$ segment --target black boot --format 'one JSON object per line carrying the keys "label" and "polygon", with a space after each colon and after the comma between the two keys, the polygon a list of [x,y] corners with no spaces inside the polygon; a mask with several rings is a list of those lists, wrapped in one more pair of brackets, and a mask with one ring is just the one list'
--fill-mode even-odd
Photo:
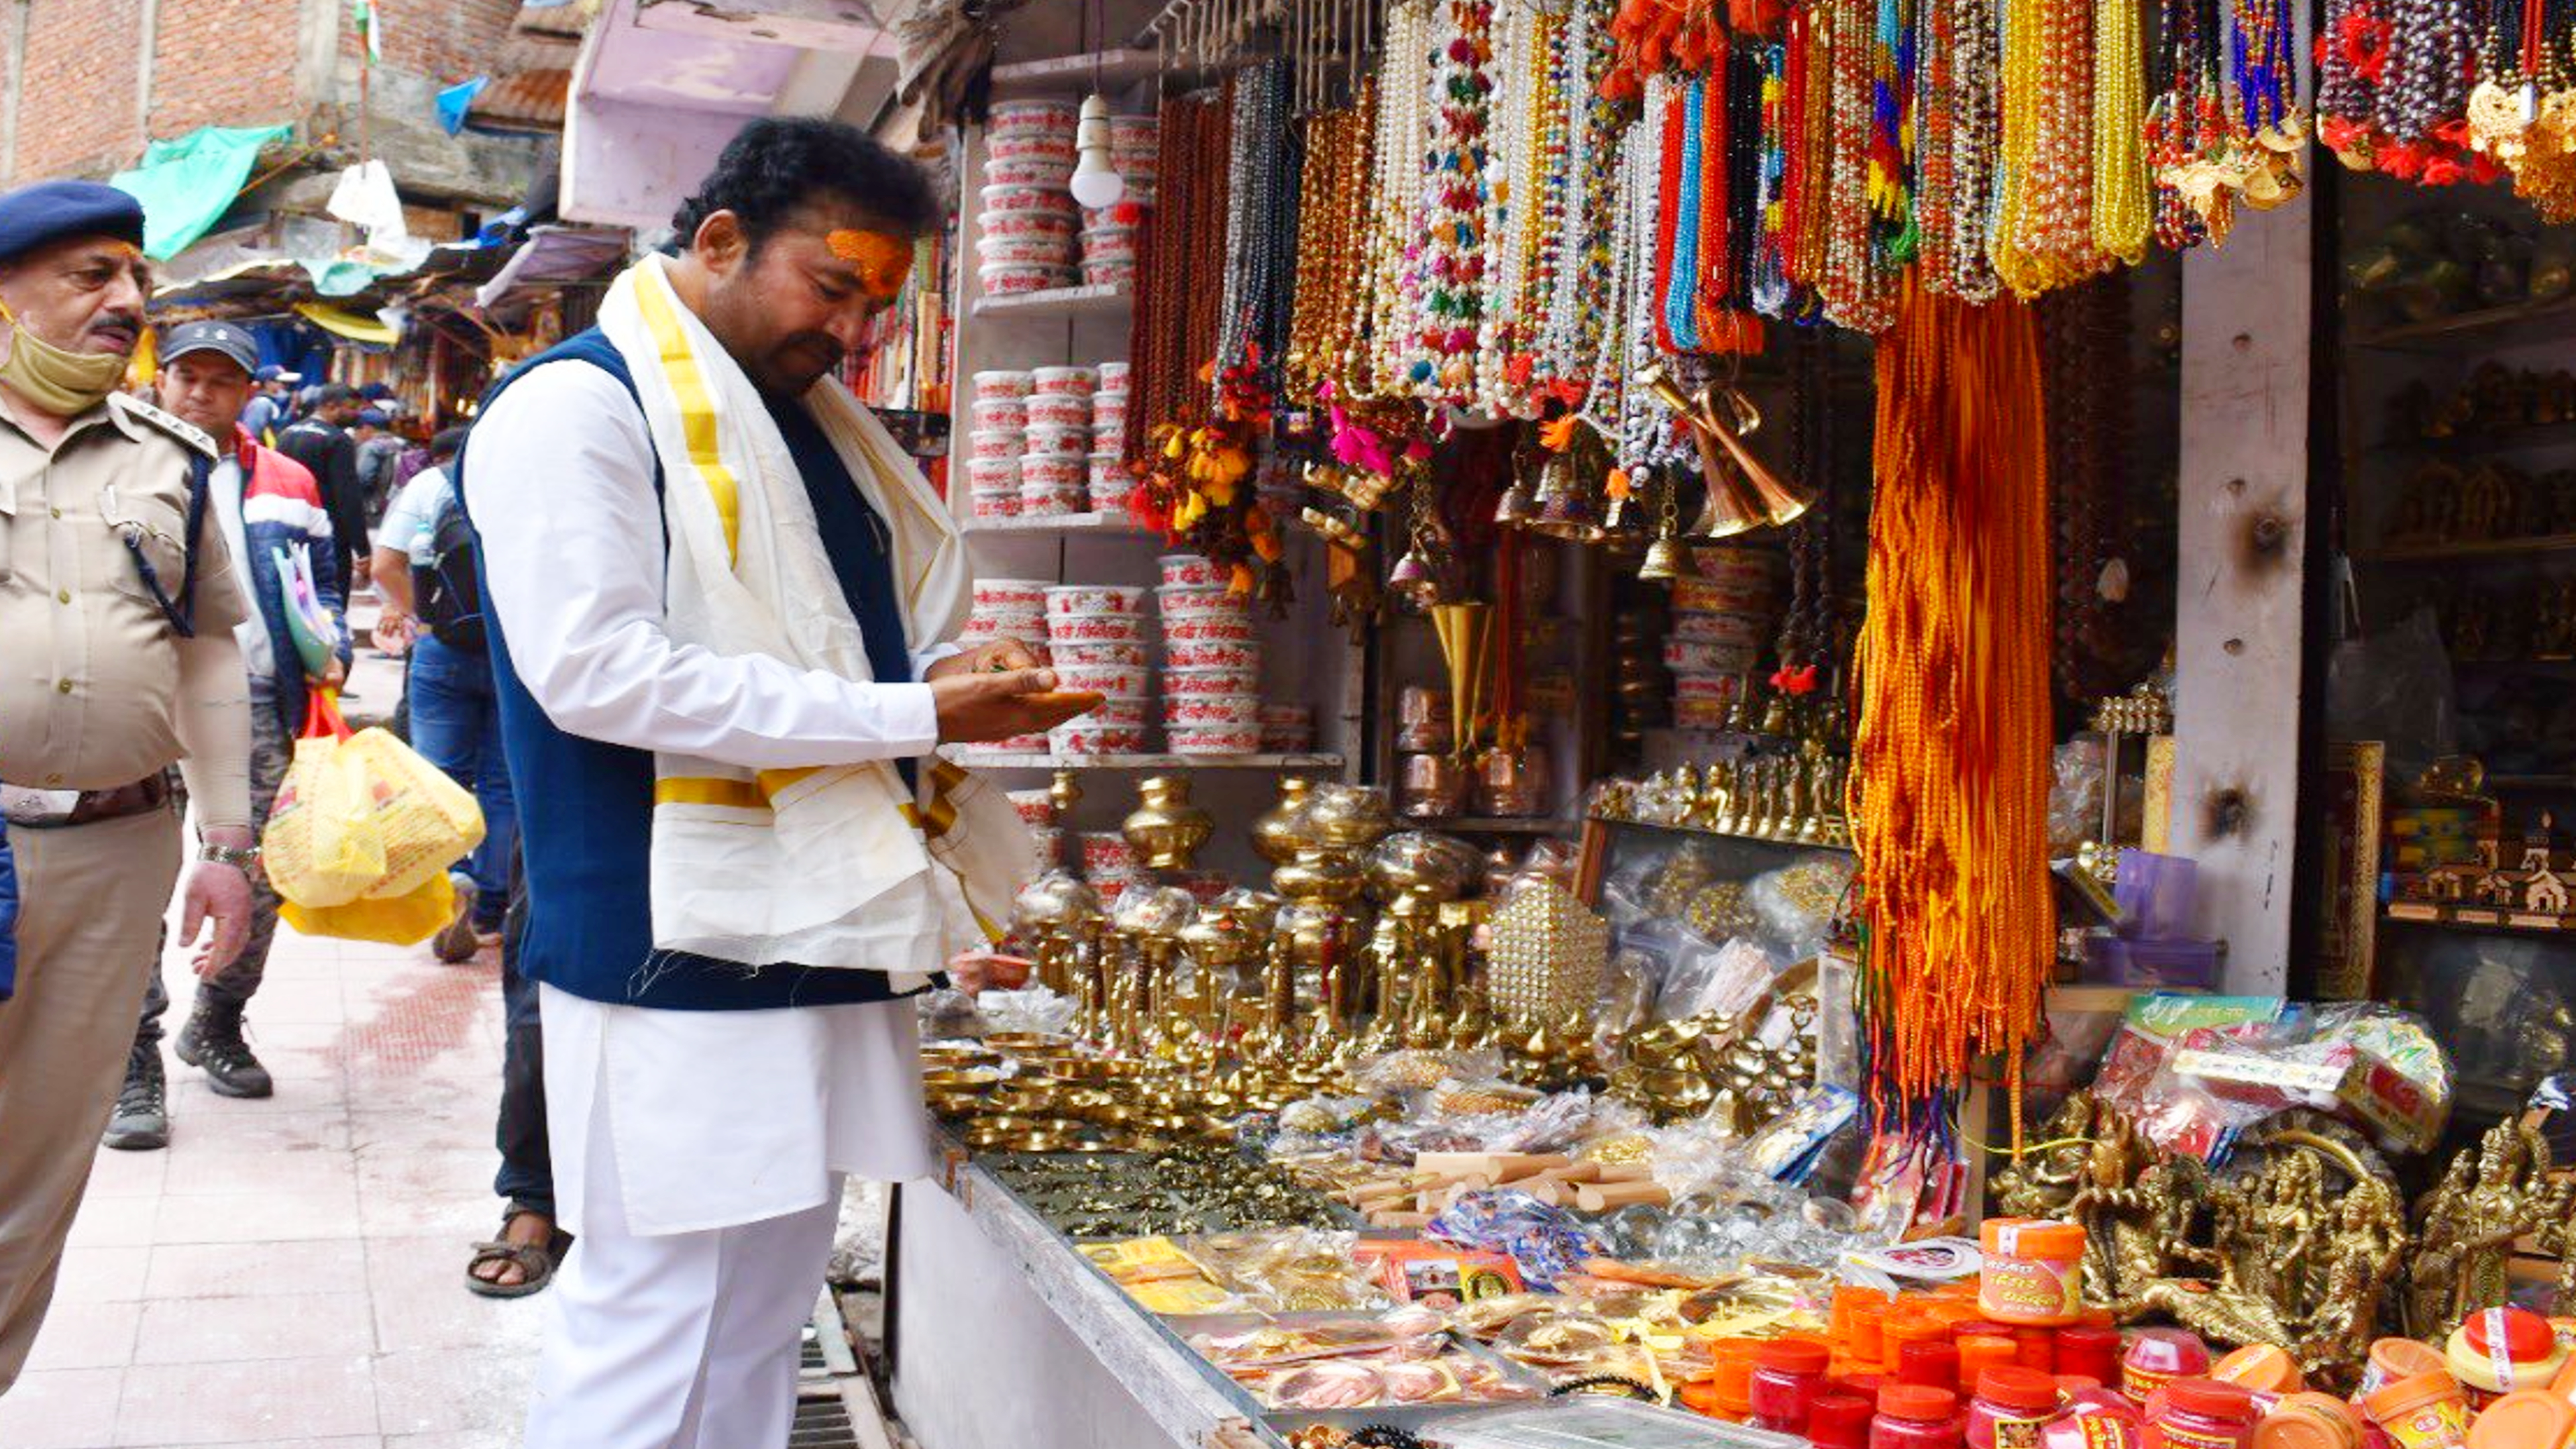
{"label": "black boot", "polygon": [[205,1070],[211,1089],[219,1095],[240,1098],[264,1098],[273,1095],[273,1078],[252,1052],[243,1037],[240,1006],[211,1004],[201,1000],[176,1038],[173,1051],[182,1062]]}
{"label": "black boot", "polygon": [[169,1143],[170,1125],[166,1106],[165,1071],[156,1043],[136,1043],[132,1049],[128,1069],[111,1120],[101,1140],[107,1148],[134,1151],[163,1149]]}

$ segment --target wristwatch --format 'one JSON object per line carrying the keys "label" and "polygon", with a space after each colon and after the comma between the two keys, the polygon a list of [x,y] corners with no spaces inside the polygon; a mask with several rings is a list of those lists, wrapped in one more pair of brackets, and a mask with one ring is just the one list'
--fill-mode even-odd
{"label": "wristwatch", "polygon": [[233,866],[248,875],[256,868],[261,858],[261,850],[256,846],[245,848],[229,847],[203,842],[198,849],[198,860]]}

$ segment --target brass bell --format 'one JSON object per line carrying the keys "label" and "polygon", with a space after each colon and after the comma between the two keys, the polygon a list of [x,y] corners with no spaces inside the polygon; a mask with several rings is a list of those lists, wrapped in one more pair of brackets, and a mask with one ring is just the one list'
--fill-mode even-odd
{"label": "brass bell", "polygon": [[1525,480],[1516,477],[1499,498],[1493,516],[1493,522],[1502,527],[1525,527],[1538,516],[1539,506],[1535,495]]}
{"label": "brass bell", "polygon": [[1553,454],[1540,470],[1540,481],[1533,499],[1537,506],[1536,516],[1525,521],[1524,528],[1573,542],[1591,542],[1602,533],[1594,502],[1570,451]]}
{"label": "brass bell", "polygon": [[1679,539],[1669,534],[1661,534],[1650,543],[1636,575],[1640,580],[1660,582],[1683,577],[1689,565],[1686,549]]}

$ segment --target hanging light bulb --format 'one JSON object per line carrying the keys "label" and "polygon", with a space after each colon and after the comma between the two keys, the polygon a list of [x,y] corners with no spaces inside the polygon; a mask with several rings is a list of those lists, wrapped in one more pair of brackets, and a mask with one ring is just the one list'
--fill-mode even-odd
{"label": "hanging light bulb", "polygon": [[1078,161],[1070,182],[1071,195],[1083,207],[1096,209],[1113,205],[1124,193],[1123,180],[1111,164],[1109,110],[1104,97],[1095,91],[1082,103],[1077,140]]}

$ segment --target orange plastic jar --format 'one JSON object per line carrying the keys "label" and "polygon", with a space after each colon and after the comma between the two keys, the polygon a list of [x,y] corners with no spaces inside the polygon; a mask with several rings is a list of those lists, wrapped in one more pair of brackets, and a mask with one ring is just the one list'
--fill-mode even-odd
{"label": "orange plastic jar", "polygon": [[2081,1321],[2084,1309],[2081,1297],[2082,1261],[2087,1241],[2084,1229],[2077,1224],[2045,1219],[1987,1219],[1980,1232],[1984,1261],[1980,1277],[1979,1307],[1988,1319],[2017,1326],[2051,1327]]}
{"label": "orange plastic jar", "polygon": [[2365,1415],[2391,1438],[2400,1449],[2465,1449],[2470,1412],[2462,1387],[2445,1371],[2435,1371],[2395,1381],[2369,1395],[2362,1404]]}
{"label": "orange plastic jar", "polygon": [[2576,1435],[2576,1405],[2548,1390],[2528,1389],[2506,1394],[2480,1413],[2468,1432],[2467,1449],[2564,1449]]}
{"label": "orange plastic jar", "polygon": [[2297,1363],[2285,1349],[2272,1344],[2250,1344],[2224,1355],[2209,1369],[2209,1377],[2224,1382],[2234,1383],[2252,1391],[2275,1395],[2294,1394],[2304,1387],[2303,1376]]}
{"label": "orange plastic jar", "polygon": [[2443,1351],[2420,1341],[2401,1337],[2383,1337],[2372,1343],[2356,1398],[2357,1401],[2398,1380],[2438,1372],[2447,1372],[2447,1362]]}
{"label": "orange plastic jar", "polygon": [[1754,1370],[1756,1353],[1764,1341],[1747,1337],[1729,1337],[1715,1340],[1710,1344],[1711,1372],[1708,1397],[1713,1406],[1712,1416],[1734,1422],[1742,1422],[1750,1412],[1750,1382]]}
{"label": "orange plastic jar", "polygon": [[2283,1398],[2255,1428],[2251,1449],[2362,1449],[2368,1436],[2361,1415],[2346,1402],[2326,1393],[2302,1391]]}

